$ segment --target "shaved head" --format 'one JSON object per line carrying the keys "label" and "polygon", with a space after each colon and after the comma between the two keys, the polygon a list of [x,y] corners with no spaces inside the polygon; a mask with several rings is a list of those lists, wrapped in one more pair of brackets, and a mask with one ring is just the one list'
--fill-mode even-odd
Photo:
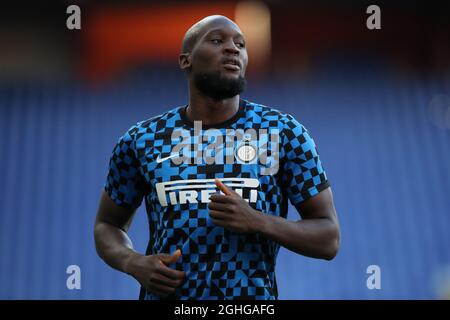
{"label": "shaved head", "polygon": [[219,21],[222,22],[226,22],[232,24],[239,30],[239,27],[230,19],[224,16],[220,15],[211,15],[213,16],[208,16],[201,20],[197,22],[192,26],[188,30],[185,35],[182,42],[182,53],[190,53],[200,37],[204,34],[207,29],[207,27],[214,23]]}
{"label": "shaved head", "polygon": [[218,100],[223,100],[237,95],[244,90],[246,82],[245,73],[248,61],[248,56],[245,44],[245,39],[239,27],[231,20],[225,16],[217,15],[211,15],[199,21],[189,28],[183,39],[181,52],[179,56],[179,64],[181,69],[184,70],[189,82],[190,88],[194,88],[202,95]]}

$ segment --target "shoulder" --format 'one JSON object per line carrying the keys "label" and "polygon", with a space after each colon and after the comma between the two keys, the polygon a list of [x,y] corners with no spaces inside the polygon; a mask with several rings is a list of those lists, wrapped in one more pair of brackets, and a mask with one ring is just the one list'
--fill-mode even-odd
{"label": "shoulder", "polygon": [[260,119],[262,127],[267,126],[272,128],[275,127],[279,129],[281,133],[285,133],[287,131],[291,131],[293,130],[302,132],[306,130],[301,123],[297,120],[292,115],[281,110],[276,107],[271,107],[261,104],[253,102],[246,101],[247,111],[253,118],[257,117]]}
{"label": "shoulder", "polygon": [[174,127],[178,125],[177,121],[181,120],[180,119],[179,114],[179,109],[183,107],[177,107],[158,115],[154,116],[145,120],[140,121],[131,126],[127,131],[124,136],[128,136],[135,141],[138,140],[144,136],[152,135],[169,127]]}

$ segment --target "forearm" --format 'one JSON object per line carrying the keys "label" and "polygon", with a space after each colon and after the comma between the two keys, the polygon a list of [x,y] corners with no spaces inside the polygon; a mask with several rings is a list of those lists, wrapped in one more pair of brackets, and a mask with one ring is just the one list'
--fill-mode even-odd
{"label": "forearm", "polygon": [[133,249],[132,243],[126,232],[119,228],[104,222],[97,222],[95,226],[94,233],[97,253],[108,265],[122,272],[129,273],[128,264],[130,258],[137,254]]}
{"label": "forearm", "polygon": [[255,224],[255,231],[261,234],[265,237],[274,241],[292,251],[305,256],[330,260],[336,255],[339,245],[339,229],[336,223],[332,220],[327,218],[315,219],[308,219],[296,221],[290,221],[284,218],[257,212]]}

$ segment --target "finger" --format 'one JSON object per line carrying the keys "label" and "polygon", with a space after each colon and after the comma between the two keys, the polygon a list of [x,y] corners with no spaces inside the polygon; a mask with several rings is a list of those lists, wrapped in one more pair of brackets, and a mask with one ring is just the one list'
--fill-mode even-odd
{"label": "finger", "polygon": [[175,288],[170,287],[156,283],[152,283],[150,284],[149,285],[149,291],[161,296],[165,296],[169,294],[171,294],[175,292]]}
{"label": "finger", "polygon": [[230,203],[234,201],[234,199],[232,197],[224,195],[218,194],[214,194],[209,197],[210,201],[215,202],[226,203]]}
{"label": "finger", "polygon": [[167,265],[170,264],[174,263],[181,257],[181,253],[180,249],[178,249],[171,255],[163,254],[159,254],[158,256],[163,263]]}
{"label": "finger", "polygon": [[165,296],[166,295],[174,292],[176,288],[172,288],[161,284],[150,282],[149,281],[147,288],[147,290],[157,294]]}
{"label": "finger", "polygon": [[171,279],[176,280],[182,280],[184,279],[186,275],[184,271],[181,271],[170,268],[163,264],[161,264],[159,268],[156,271],[161,274]]}
{"label": "finger", "polygon": [[182,284],[182,280],[178,279],[179,280],[174,280],[163,275],[155,272],[155,274],[154,272],[150,281],[153,283],[157,283],[165,286],[174,288],[178,287]]}
{"label": "finger", "polygon": [[224,220],[228,218],[229,218],[229,214],[219,211],[211,210],[209,212],[210,217],[214,219]]}
{"label": "finger", "polygon": [[216,178],[215,181],[216,186],[218,187],[220,191],[222,191],[225,195],[229,196],[233,194],[232,193],[227,186],[224,185],[220,180]]}
{"label": "finger", "polygon": [[215,224],[214,225],[222,227],[224,227],[224,228],[228,226],[228,223],[221,219],[214,219],[211,221]]}
{"label": "finger", "polygon": [[208,208],[211,210],[220,211],[229,211],[228,206],[226,204],[218,202],[211,202],[208,204]]}

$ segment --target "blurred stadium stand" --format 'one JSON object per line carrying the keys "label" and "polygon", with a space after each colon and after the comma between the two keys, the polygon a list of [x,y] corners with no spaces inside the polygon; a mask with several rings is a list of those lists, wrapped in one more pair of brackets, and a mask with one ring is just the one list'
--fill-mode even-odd
{"label": "blurred stadium stand", "polygon": [[[365,28],[366,5],[354,0],[339,6],[328,0],[309,5],[278,1],[261,2],[270,12],[270,51],[249,69],[249,87],[242,97],[291,113],[312,132],[332,185],[342,230],[341,250],[335,260],[328,262],[306,258],[281,249],[276,269],[281,299],[425,299],[448,298],[450,254],[450,196],[450,55],[448,10],[428,2],[382,2],[382,30],[370,31]],[[221,8],[209,6],[207,2],[195,2],[198,16],[186,12],[186,2],[171,1],[149,6],[140,1],[116,1],[110,6],[107,1],[78,2],[82,10],[82,31],[70,31],[65,28],[66,6],[75,2],[61,1],[56,4],[31,4],[25,8],[4,9],[0,14],[0,180],[0,299],[134,299],[138,297],[139,286],[132,278],[108,268],[96,254],[93,241],[93,224],[101,190],[106,177],[109,157],[116,140],[134,123],[187,103],[187,91],[184,75],[177,69],[177,51],[183,34],[179,32],[204,15],[215,13],[236,14],[237,2],[226,2]],[[143,253],[148,237],[145,209],[140,208],[130,232],[136,248]],[[81,290],[68,290],[66,268],[73,264],[79,265],[82,273]],[[381,290],[368,290],[366,268],[373,264],[381,266]],[[162,29],[165,23],[174,30],[171,39],[142,30]],[[160,22],[150,18],[159,10]],[[298,219],[292,207],[288,217]],[[129,40],[134,31],[141,36]]]}

